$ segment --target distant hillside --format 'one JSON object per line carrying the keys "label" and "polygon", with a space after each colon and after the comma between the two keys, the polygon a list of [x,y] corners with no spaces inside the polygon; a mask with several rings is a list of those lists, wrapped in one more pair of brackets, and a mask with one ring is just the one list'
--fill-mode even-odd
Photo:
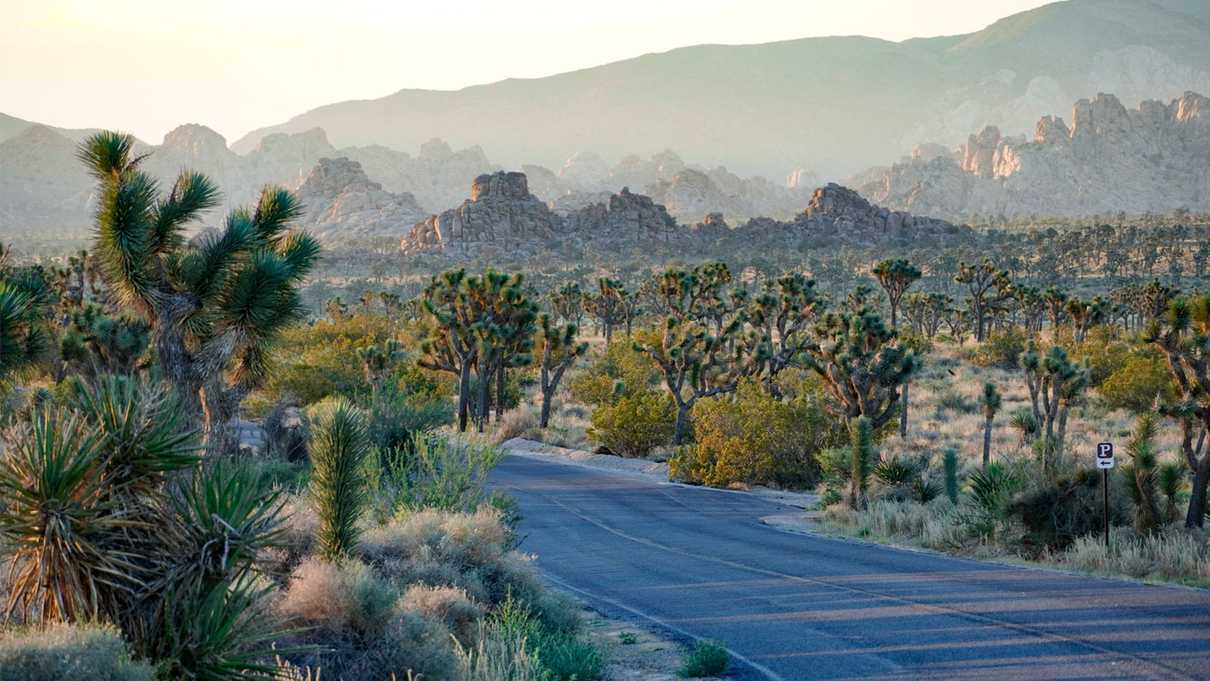
{"label": "distant hillside", "polygon": [[861,37],[814,38],[759,45],[689,47],[539,79],[514,79],[452,91],[403,90],[381,99],[335,103],[300,115],[285,123],[252,132],[232,146],[238,152],[250,151],[265,134],[323,128],[337,147],[375,144],[410,150],[436,135],[458,146],[480,144],[490,157],[513,168],[523,162],[553,166],[577,151],[594,151],[615,162],[617,150],[650,155],[668,147],[708,165],[725,164],[733,171],[780,177],[797,168],[810,168],[833,178],[897,158],[921,141],[958,144],[970,130],[992,123],[1009,135],[1030,131],[1040,113],[1065,111],[1071,102],[1091,92],[1114,92],[1129,107],[1146,98],[1173,98],[1190,89],[1210,93],[1210,3],[1199,0],[1069,0],[1008,17],[974,34],[893,42]]}

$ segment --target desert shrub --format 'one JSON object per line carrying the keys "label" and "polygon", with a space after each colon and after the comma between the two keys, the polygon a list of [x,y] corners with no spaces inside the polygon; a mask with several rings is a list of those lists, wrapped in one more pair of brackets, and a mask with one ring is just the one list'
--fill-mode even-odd
{"label": "desert shrub", "polygon": [[986,468],[972,473],[968,479],[966,488],[967,494],[961,510],[963,517],[968,528],[982,537],[994,539],[1003,527],[1009,515],[1009,505],[1020,486],[1021,482],[1015,471],[999,463],[989,463]]}
{"label": "desert shrub", "polygon": [[[1025,543],[1028,548],[1055,550],[1067,548],[1078,538],[1095,532],[1102,527],[1103,504],[1099,472],[1094,470],[1079,470],[1072,475],[1039,485],[1023,494],[1011,504],[1008,512],[1020,519],[1026,530]],[[1130,522],[1130,514],[1123,504],[1126,494],[1111,494],[1111,523]]]}
{"label": "desert shrub", "polygon": [[481,625],[477,638],[477,644],[473,647],[457,646],[458,667],[461,681],[546,681],[546,672],[537,658],[528,649],[526,636],[503,626],[494,621]]}
{"label": "desert shrub", "polygon": [[529,559],[512,548],[514,537],[495,509],[485,505],[473,513],[454,513],[428,509],[407,513],[381,526],[368,530],[361,545],[360,555],[398,583],[423,583],[436,586],[452,586],[463,590],[470,599],[491,611],[510,598],[525,604],[546,628],[552,630],[575,630],[579,625],[575,608],[564,598],[543,588]]}
{"label": "desert shrub", "polygon": [[539,418],[534,407],[526,404],[506,412],[496,423],[496,428],[491,438],[494,443],[499,444],[511,439],[524,436],[526,432],[538,427]]}
{"label": "desert shrub", "polygon": [[406,392],[397,386],[387,385],[376,395],[371,398],[368,407],[368,428],[371,441],[382,452],[401,449],[410,452],[417,436],[434,430],[453,421],[453,407],[450,401],[441,396],[426,392]]}
{"label": "desert shrub", "polygon": [[575,634],[563,632],[542,632],[533,639],[532,647],[543,669],[551,681],[597,681],[603,677],[604,660],[599,650],[593,645]]}
{"label": "desert shrub", "polygon": [[682,677],[694,678],[721,675],[726,671],[730,663],[730,657],[728,651],[719,643],[711,641],[699,641],[686,656],[679,672]]}
{"label": "desert shrub", "polygon": [[370,491],[366,468],[372,448],[365,415],[343,397],[314,406],[309,418],[313,424],[313,436],[310,449],[313,467],[310,492],[320,523],[317,543],[321,554],[328,559],[337,560],[349,554],[356,545],[361,532],[361,519],[369,505]]}
{"label": "desert shrub", "polygon": [[340,394],[351,395],[369,390],[361,362],[357,355],[358,350],[383,343],[392,336],[390,321],[383,315],[357,315],[348,318],[333,320],[325,319],[308,326],[300,326],[285,330],[282,334],[281,350],[276,358],[276,369],[271,375],[263,392],[274,400],[290,395],[304,405],[312,404],[330,396]]}
{"label": "desert shrub", "polygon": [[19,629],[6,631],[0,628],[0,681],[75,681],[83,678],[98,681],[151,681],[156,678],[152,667],[145,663],[133,661],[119,632],[111,627],[97,626],[73,626],[57,624],[44,628]]}
{"label": "desert shrub", "polygon": [[398,595],[388,582],[380,577],[368,566],[356,560],[348,560],[338,564],[316,559],[307,559],[290,576],[288,588],[279,600],[276,607],[277,613],[294,626],[304,627],[316,634],[329,638],[353,639],[363,641],[381,636],[389,620],[394,615],[393,607]]}
{"label": "desert shrub", "polygon": [[1162,356],[1150,349],[1131,353],[1099,384],[1098,392],[1109,408],[1124,409],[1138,413],[1150,410],[1158,397],[1161,402],[1169,402],[1175,397],[1176,389],[1170,370]]}
{"label": "desert shrub", "polygon": [[432,508],[449,511],[471,511],[480,506],[487,498],[486,486],[487,477],[503,455],[498,447],[435,435],[416,437],[411,446],[382,451],[374,475],[380,504],[387,506],[388,510]]}
{"label": "desert shrub", "polygon": [[658,369],[646,354],[634,350],[631,339],[619,339],[611,343],[599,357],[571,375],[568,384],[572,397],[578,401],[595,406],[611,404],[624,397],[646,392],[659,383],[660,377]]}
{"label": "desert shrub", "polygon": [[1087,362],[1089,367],[1089,387],[1097,388],[1125,363],[1134,352],[1130,343],[1120,338],[1117,327],[1103,325],[1090,329],[1082,344],[1076,345],[1069,332],[1059,333],[1057,339],[1069,353],[1070,358],[1077,362]]}
{"label": "desert shrub", "polygon": [[[957,391],[947,387],[938,393],[936,403],[938,411],[947,410],[962,414],[971,414],[976,413],[979,409],[978,404]],[[942,417],[939,413],[938,418]]]}
{"label": "desert shrub", "polygon": [[431,586],[421,583],[416,583],[408,587],[399,601],[400,608],[406,611],[415,612],[427,618],[444,623],[462,645],[471,645],[477,632],[480,620],[484,614],[482,607],[472,601],[463,589],[452,586]]}
{"label": "desert shrub", "polygon": [[1033,336],[1021,327],[1012,326],[1005,328],[992,330],[983,343],[974,350],[971,356],[972,362],[980,366],[989,367],[993,366],[1008,369],[1016,369],[1021,355],[1025,350],[1028,343]]}
{"label": "desert shrub", "polygon": [[614,404],[602,404],[595,409],[592,415],[592,425],[588,432],[588,436],[601,444],[611,452],[626,457],[644,457],[657,447],[668,444],[674,435],[676,416],[676,409],[670,397],[663,393],[654,391],[647,391],[621,397]]}
{"label": "desert shrub", "polygon": [[841,436],[835,429],[836,420],[827,415],[820,400],[808,397],[779,401],[754,382],[744,382],[733,397],[703,400],[695,406],[693,414],[694,444],[681,448],[669,462],[671,475],[680,480],[715,486],[724,486],[737,482],[755,484],[772,483],[785,487],[808,487],[819,481],[820,469],[815,455],[823,448],[837,443]]}

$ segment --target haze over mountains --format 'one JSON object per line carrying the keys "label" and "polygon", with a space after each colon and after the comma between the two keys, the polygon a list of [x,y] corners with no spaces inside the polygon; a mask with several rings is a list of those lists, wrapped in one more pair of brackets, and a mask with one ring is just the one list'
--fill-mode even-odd
{"label": "haze over mountains", "polygon": [[232,146],[247,153],[265,134],[323,128],[335,146],[379,145],[410,150],[436,135],[459,147],[478,143],[493,160],[511,167],[530,162],[554,167],[577,151],[595,151],[614,163],[622,153],[654,154],[668,147],[705,165],[725,165],[734,172],[780,178],[797,168],[810,168],[826,176],[838,177],[893,160],[923,141],[957,145],[972,131],[993,124],[1009,135],[1030,132],[1040,114],[1067,112],[1074,100],[1110,91],[1131,108],[1147,97],[1168,100],[1188,90],[1210,91],[1210,4],[1201,0],[1069,0],[1008,17],[974,34],[892,42],[864,37],[813,38],[760,45],[688,47],[545,78],[509,80],[452,91],[403,90],[381,99],[333,103],[247,135]]}
{"label": "haze over mountains", "polygon": [[[732,226],[757,215],[787,220],[805,208],[816,186],[840,179],[879,206],[960,222],[975,214],[1056,215],[1210,208],[1210,121],[1208,100],[1188,91],[1210,92],[1210,3],[1199,0],[1069,0],[1005,18],[974,34],[893,42],[859,37],[817,38],[750,46],[695,46],[541,79],[504,81],[451,92],[404,90],[383,99],[332,104],[250,134],[233,144],[203,125],[184,125],[170,132],[145,163],[164,182],[183,166],[207,172],[220,184],[228,207],[247,202],[265,182],[298,189],[311,208],[307,225],[327,238],[401,236],[429,215],[460,205],[477,176],[508,169],[524,171],[529,193],[564,216],[593,205],[606,205],[624,187],[648,196],[684,225],[723,212]],[[0,113],[0,238],[17,233],[80,237],[87,230],[92,182],[74,157],[74,143],[89,131],[51,128]]]}

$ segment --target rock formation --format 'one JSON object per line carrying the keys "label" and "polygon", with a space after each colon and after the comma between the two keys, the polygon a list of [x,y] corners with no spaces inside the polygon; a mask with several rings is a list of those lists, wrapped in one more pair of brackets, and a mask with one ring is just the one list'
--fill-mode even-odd
{"label": "rock formation", "polygon": [[341,157],[336,159],[322,158],[298,189],[297,193],[306,210],[302,225],[320,238],[330,241],[339,238],[396,236],[426,214],[410,193],[395,194],[385,191],[380,184],[369,179],[358,162]]}
{"label": "rock formation", "polygon": [[1113,213],[1169,212],[1179,208],[1210,210],[1210,115],[1210,100],[1191,91],[1167,104],[1152,100],[1143,101],[1137,109],[1128,110],[1115,96],[1103,93],[1090,100],[1084,98],[1074,104],[1071,127],[1058,116],[1044,116],[1038,121],[1031,138],[1004,136],[992,125],[969,137],[953,156],[938,154],[908,158],[886,169],[862,177],[861,192],[875,201],[902,210],[963,220],[976,215],[1028,215],[1069,216]]}

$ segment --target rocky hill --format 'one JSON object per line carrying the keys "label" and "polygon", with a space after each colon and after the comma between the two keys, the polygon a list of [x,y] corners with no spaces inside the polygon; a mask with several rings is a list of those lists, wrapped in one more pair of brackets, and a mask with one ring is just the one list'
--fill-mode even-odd
{"label": "rocky hill", "polygon": [[320,238],[328,241],[351,238],[392,237],[424,216],[425,212],[410,193],[397,194],[385,191],[380,184],[369,179],[358,162],[342,157],[334,159],[322,158],[299,187],[296,193],[307,210],[302,225]]}
{"label": "rocky hill", "polygon": [[869,170],[851,183],[859,187],[862,194],[883,205],[922,214],[966,220],[973,216],[1020,216],[1024,215],[1071,216],[1124,212],[1132,214],[1167,212],[1180,208],[1210,210],[1210,99],[1190,91],[1168,103],[1145,99],[1137,108],[1127,109],[1115,95],[1103,94],[1076,102],[1069,120],[1049,115],[1038,120],[1031,136],[1005,136],[997,126],[987,126],[950,153],[933,145],[888,168]]}
{"label": "rocky hill", "polygon": [[506,255],[523,258],[564,251],[568,245],[609,253],[622,253],[626,248],[647,251],[730,241],[738,248],[782,247],[815,237],[855,244],[873,244],[892,239],[943,238],[970,229],[936,219],[917,216],[872,205],[853,190],[832,183],[813,192],[804,209],[787,222],[765,217],[752,219],[732,229],[721,213],[710,213],[694,225],[682,225],[651,197],[625,189],[604,197],[587,193],[575,194],[547,205],[530,192],[526,173],[502,172],[478,177],[471,186],[471,196],[459,206],[418,222],[399,244],[404,255],[437,254],[453,261]]}
{"label": "rocky hill", "polygon": [[[383,98],[330,104],[249,134],[234,145],[237,151],[250,151],[265,134],[323,128],[337,146],[381,145],[396,149],[413,149],[435,134],[457,145],[480,144],[490,158],[511,168],[530,163],[555,168],[576,151],[593,151],[612,164],[626,153],[653,154],[669,147],[710,167],[724,163],[735,173],[779,178],[803,166],[833,178],[892,161],[927,139],[953,147],[986,123],[998,126],[1005,136],[1029,133],[1040,112],[1060,111],[1088,93],[1113,92],[1130,107],[1147,98],[1172,98],[1189,89],[1210,92],[1210,3],[1200,0],[1068,0],[1009,16],[975,33],[892,42],[859,36],[814,38],[755,45],[698,45],[543,78],[508,80],[451,91],[405,89]],[[648,183],[626,182],[638,190]]]}

